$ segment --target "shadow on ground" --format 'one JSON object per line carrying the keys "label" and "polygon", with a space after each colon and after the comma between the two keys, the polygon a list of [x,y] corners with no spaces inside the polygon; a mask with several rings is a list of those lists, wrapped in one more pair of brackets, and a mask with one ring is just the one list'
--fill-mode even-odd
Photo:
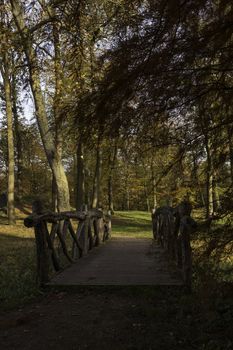
{"label": "shadow on ground", "polygon": [[135,349],[142,350],[157,349],[166,350],[175,349],[179,350],[190,349],[231,349],[230,345],[233,343],[232,324],[228,314],[233,311],[233,303],[228,302],[228,311],[219,311],[209,300],[198,300],[196,295],[185,295],[181,287],[117,287],[91,287],[76,289],[72,291],[50,291],[42,301],[11,313],[1,315],[0,320],[0,342],[4,350],[55,349],[74,349],[131,350]]}

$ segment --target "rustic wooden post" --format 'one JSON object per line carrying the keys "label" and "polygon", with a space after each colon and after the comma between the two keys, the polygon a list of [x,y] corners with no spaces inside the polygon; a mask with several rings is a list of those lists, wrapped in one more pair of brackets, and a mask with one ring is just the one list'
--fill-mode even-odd
{"label": "rustic wooden post", "polygon": [[153,238],[156,239],[157,237],[157,219],[156,210],[154,209],[152,209],[152,216],[151,214],[152,220],[152,226]]}
{"label": "rustic wooden post", "polygon": [[[81,253],[78,248],[76,244],[75,245],[75,241],[73,241],[72,248],[72,257],[74,260],[78,259],[81,255]],[[77,241],[78,239],[78,229],[77,227],[77,232],[73,234],[77,235],[76,236]],[[78,224],[78,228],[80,224],[80,223],[79,221]]]}
{"label": "rustic wooden post", "polygon": [[[46,236],[47,230],[46,223],[42,221],[38,223],[37,223],[34,228],[36,244],[37,258],[37,274],[40,285],[43,286],[49,281],[49,255]],[[38,215],[43,213],[43,206],[41,201],[40,200],[36,200],[33,204],[33,214],[37,214]]]}
{"label": "rustic wooden post", "polygon": [[88,230],[89,246],[89,250],[91,250],[93,248],[94,244],[94,239],[92,231],[92,222],[91,218],[89,218],[88,225]]}
{"label": "rustic wooden post", "polygon": [[182,245],[181,238],[179,235],[176,240],[176,256],[177,266],[180,268],[182,268]]}
{"label": "rustic wooden post", "polygon": [[178,267],[181,267],[182,262],[180,256],[181,258],[181,247],[180,242],[178,238],[180,225],[180,218],[177,212],[176,207],[174,210],[174,228],[173,232],[174,244],[174,259],[177,263]]}
{"label": "rustic wooden post", "polygon": [[168,221],[167,230],[167,248],[169,259],[172,259],[173,244],[172,235],[172,225],[170,221]]}
{"label": "rustic wooden post", "polygon": [[103,242],[104,238],[104,222],[103,218],[98,218],[97,221],[98,231],[99,235],[98,233],[99,239],[99,243]]}
{"label": "rustic wooden post", "polygon": [[162,207],[153,212],[152,211],[153,237],[157,236],[158,242],[162,247],[166,249],[170,258],[175,259],[179,268],[182,269],[184,283],[186,287],[187,291],[191,291],[192,273],[192,256],[190,240],[190,235],[192,231],[196,228],[196,223],[190,216],[192,208],[191,203],[184,201],[175,208],[167,207]]}
{"label": "rustic wooden post", "polygon": [[180,230],[182,245],[182,266],[184,282],[186,287],[187,291],[191,292],[192,282],[192,256],[190,240],[190,233],[195,229],[197,225],[195,221],[190,217],[190,216],[186,215],[181,218],[180,225]]}
{"label": "rustic wooden post", "polygon": [[170,240],[170,230],[168,218],[167,214],[166,216],[165,216],[164,214],[163,221],[164,221],[163,228],[164,244],[166,250],[168,254],[169,257]]}
{"label": "rustic wooden post", "polygon": [[88,208],[87,204],[83,204],[82,207],[82,212],[88,213],[86,212],[88,212]]}
{"label": "rustic wooden post", "polygon": [[100,244],[99,231],[98,220],[96,217],[93,221],[94,233],[96,238],[95,241],[95,246],[98,246]]}
{"label": "rustic wooden post", "polygon": [[108,226],[108,239],[112,238],[111,237],[112,231],[112,224],[111,217],[109,217]]}
{"label": "rustic wooden post", "polygon": [[111,237],[112,228],[111,219],[111,212],[109,209],[107,216],[107,221],[106,225],[107,229],[106,239],[110,239]]}
{"label": "rustic wooden post", "polygon": [[83,255],[87,255],[88,254],[89,246],[89,236],[88,232],[89,228],[89,221],[90,219],[88,215],[87,215],[85,220],[84,223],[81,234],[81,239],[83,250]]}
{"label": "rustic wooden post", "polygon": [[161,246],[161,247],[165,248],[165,239],[164,230],[165,232],[164,227],[164,218],[162,214],[160,212],[159,217],[159,239]]}
{"label": "rustic wooden post", "polygon": [[53,240],[50,235],[48,230],[47,225],[45,222],[44,224],[46,231],[46,237],[48,248],[50,251],[53,264],[55,270],[57,271],[61,270],[60,262],[59,261],[56,250],[55,249],[53,242]]}

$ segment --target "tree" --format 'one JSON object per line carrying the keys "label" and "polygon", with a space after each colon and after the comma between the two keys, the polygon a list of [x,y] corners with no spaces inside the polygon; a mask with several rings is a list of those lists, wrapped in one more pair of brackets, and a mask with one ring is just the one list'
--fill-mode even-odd
{"label": "tree", "polygon": [[9,224],[15,224],[15,205],[14,201],[15,183],[14,169],[15,165],[14,158],[14,148],[13,125],[13,113],[11,79],[11,60],[10,51],[9,32],[8,32],[10,24],[7,18],[3,12],[1,20],[2,33],[1,54],[1,74],[3,79],[4,91],[5,102],[6,106],[5,110],[7,122],[7,138],[8,160],[8,177],[7,194],[8,216]]}
{"label": "tree", "polygon": [[57,150],[49,125],[48,119],[41,89],[40,78],[39,63],[37,57],[36,51],[33,46],[33,37],[30,29],[26,24],[22,7],[18,0],[11,0],[12,11],[17,28],[19,32],[21,42],[24,48],[30,75],[30,83],[35,103],[36,115],[40,133],[43,144],[56,184],[58,196],[58,207],[60,211],[68,210],[70,206],[70,200],[68,183],[62,163],[60,154]]}

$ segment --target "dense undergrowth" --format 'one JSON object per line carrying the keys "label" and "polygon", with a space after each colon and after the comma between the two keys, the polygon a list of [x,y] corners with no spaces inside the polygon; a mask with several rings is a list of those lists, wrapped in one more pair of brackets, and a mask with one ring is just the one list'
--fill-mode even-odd
{"label": "dense undergrowth", "polygon": [[192,235],[193,259],[194,271],[198,271],[195,278],[201,285],[204,281],[213,280],[217,283],[228,282],[233,282],[233,238],[232,215],[230,214],[223,217],[217,217],[212,220],[207,220],[197,221],[199,222],[197,231]]}

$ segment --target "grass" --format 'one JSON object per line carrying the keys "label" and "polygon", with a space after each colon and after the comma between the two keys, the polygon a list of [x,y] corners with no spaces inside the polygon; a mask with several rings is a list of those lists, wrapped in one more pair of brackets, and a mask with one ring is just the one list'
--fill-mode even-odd
{"label": "grass", "polygon": [[125,236],[123,237],[146,238],[152,238],[152,231],[151,214],[147,212],[137,211],[127,211],[125,212],[121,211],[117,211],[112,219],[112,237],[120,237]]}
{"label": "grass", "polygon": [[1,308],[13,308],[30,300],[39,292],[37,288],[35,270],[36,272],[36,259],[34,239],[34,234],[32,229],[26,229],[23,225],[22,220],[17,220],[16,225],[12,225],[0,224],[0,302]]}

